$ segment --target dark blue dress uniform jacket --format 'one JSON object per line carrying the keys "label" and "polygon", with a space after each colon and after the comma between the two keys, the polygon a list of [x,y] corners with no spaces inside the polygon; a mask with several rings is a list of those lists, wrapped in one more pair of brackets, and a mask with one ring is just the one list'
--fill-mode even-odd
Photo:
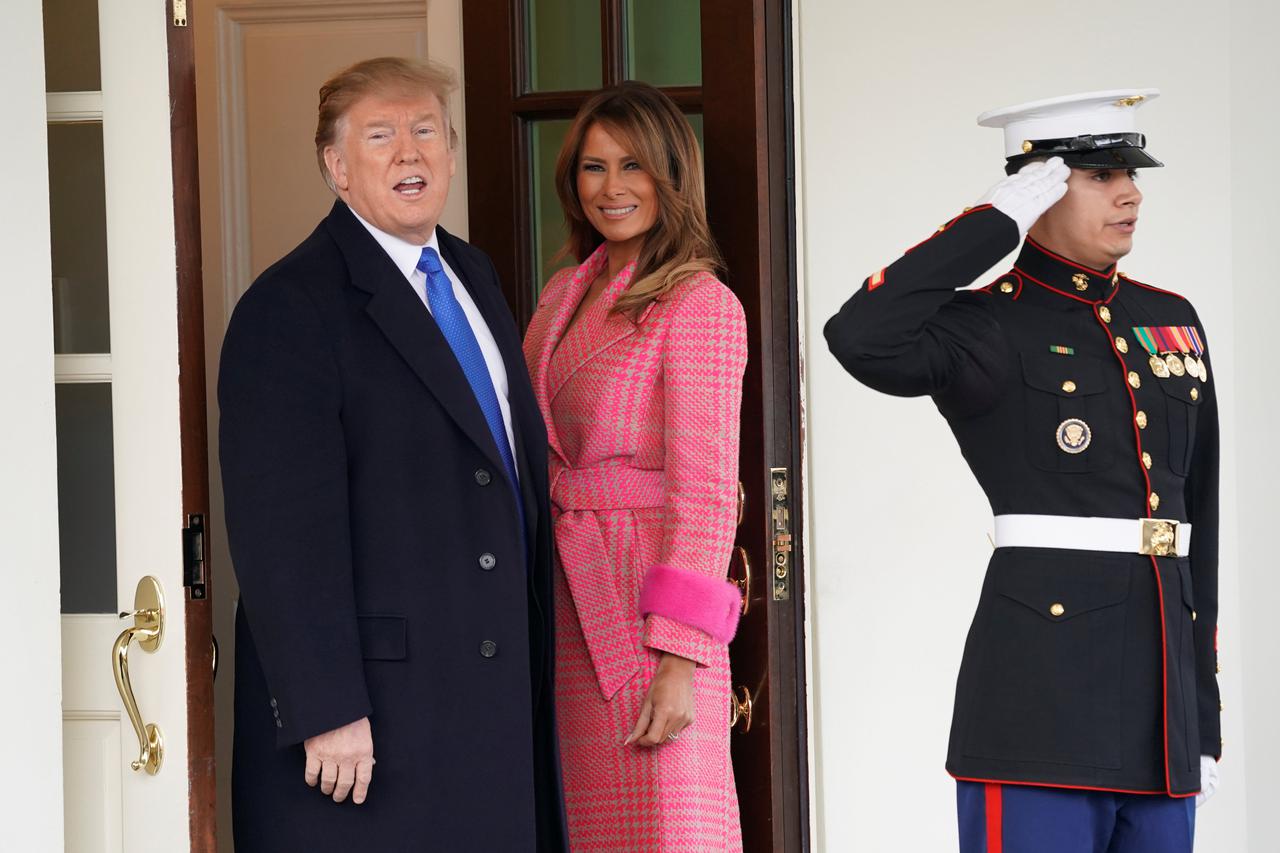
{"label": "dark blue dress uniform jacket", "polygon": [[[958,682],[947,766],[955,778],[1179,795],[1199,790],[1199,755],[1220,755],[1219,701],[1215,675],[1218,559],[1218,431],[1214,371],[1208,358],[1208,378],[1154,375],[1133,327],[1201,325],[1189,301],[1116,274],[1082,268],[1027,240],[1013,270],[982,290],[959,291],[1018,245],[1018,231],[1012,219],[987,206],[972,209],[865,283],[824,329],[830,348],[849,373],[871,388],[899,396],[932,396],[996,513],[1169,519],[1193,523],[1189,558],[1126,553],[1022,547],[994,551],[965,648]],[[1057,427],[1069,418],[1085,421],[1093,437],[1084,451],[1070,454],[1057,445]]]}
{"label": "dark blue dress uniform jacket", "polygon": [[[233,786],[235,842],[238,853],[566,850],[552,688],[551,539],[545,432],[530,386],[517,331],[487,255],[440,230],[441,252],[475,299],[505,359],[527,530],[521,531],[518,507],[484,416],[448,344],[401,272],[341,201],[304,243],[260,276],[237,306],[224,342],[219,385],[221,458],[230,549],[241,591],[237,625]],[[303,782],[303,740],[366,716],[371,720],[376,764],[367,802],[336,804]]]}

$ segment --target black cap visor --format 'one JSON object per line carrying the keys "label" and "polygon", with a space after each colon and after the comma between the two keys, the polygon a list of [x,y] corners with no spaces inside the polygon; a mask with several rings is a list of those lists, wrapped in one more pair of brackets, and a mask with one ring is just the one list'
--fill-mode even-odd
{"label": "black cap visor", "polygon": [[1007,158],[1006,174],[1014,174],[1028,162],[1058,156],[1071,168],[1086,169],[1130,169],[1160,167],[1165,165],[1145,151],[1145,138],[1140,134],[1121,134],[1108,137],[1088,136],[1064,140],[1042,140],[1031,143],[1031,150],[1027,153]]}

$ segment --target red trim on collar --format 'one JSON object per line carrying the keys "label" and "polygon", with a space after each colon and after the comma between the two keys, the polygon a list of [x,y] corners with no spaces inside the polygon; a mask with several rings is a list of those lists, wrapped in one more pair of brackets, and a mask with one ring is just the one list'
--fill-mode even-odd
{"label": "red trim on collar", "polygon": [[1116,274],[1116,263],[1112,264],[1107,271],[1095,270],[1068,259],[1048,249],[1029,236],[1024,242],[1047,256],[1067,265],[1095,276],[1110,279]]}

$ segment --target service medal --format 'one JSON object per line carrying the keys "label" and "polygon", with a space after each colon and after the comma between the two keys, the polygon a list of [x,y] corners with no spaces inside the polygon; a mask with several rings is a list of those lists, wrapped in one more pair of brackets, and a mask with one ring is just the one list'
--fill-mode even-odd
{"label": "service medal", "polygon": [[1183,357],[1184,366],[1187,374],[1193,377],[1199,377],[1199,371],[1198,364],[1194,356],[1188,354]]}
{"label": "service medal", "polygon": [[1149,357],[1149,364],[1154,375],[1160,378],[1166,378],[1170,375],[1169,368],[1165,361],[1155,354]]}
{"label": "service medal", "polygon": [[1056,433],[1056,441],[1061,450],[1072,455],[1078,454],[1087,449],[1091,442],[1091,429],[1083,420],[1076,418],[1070,418],[1062,422],[1058,427]]}
{"label": "service medal", "polygon": [[1173,375],[1181,377],[1185,375],[1186,371],[1182,361],[1176,353],[1169,353],[1165,359],[1168,369]]}

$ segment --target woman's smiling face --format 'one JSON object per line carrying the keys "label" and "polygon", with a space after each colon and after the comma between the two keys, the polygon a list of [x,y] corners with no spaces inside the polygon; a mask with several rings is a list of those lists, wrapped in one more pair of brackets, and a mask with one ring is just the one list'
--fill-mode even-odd
{"label": "woman's smiling face", "polygon": [[578,159],[577,190],[579,201],[588,220],[610,245],[610,255],[620,252],[633,256],[638,252],[646,234],[653,228],[658,216],[658,197],[657,188],[651,176],[643,170],[631,152],[625,148],[599,123],[591,126],[585,135]]}

